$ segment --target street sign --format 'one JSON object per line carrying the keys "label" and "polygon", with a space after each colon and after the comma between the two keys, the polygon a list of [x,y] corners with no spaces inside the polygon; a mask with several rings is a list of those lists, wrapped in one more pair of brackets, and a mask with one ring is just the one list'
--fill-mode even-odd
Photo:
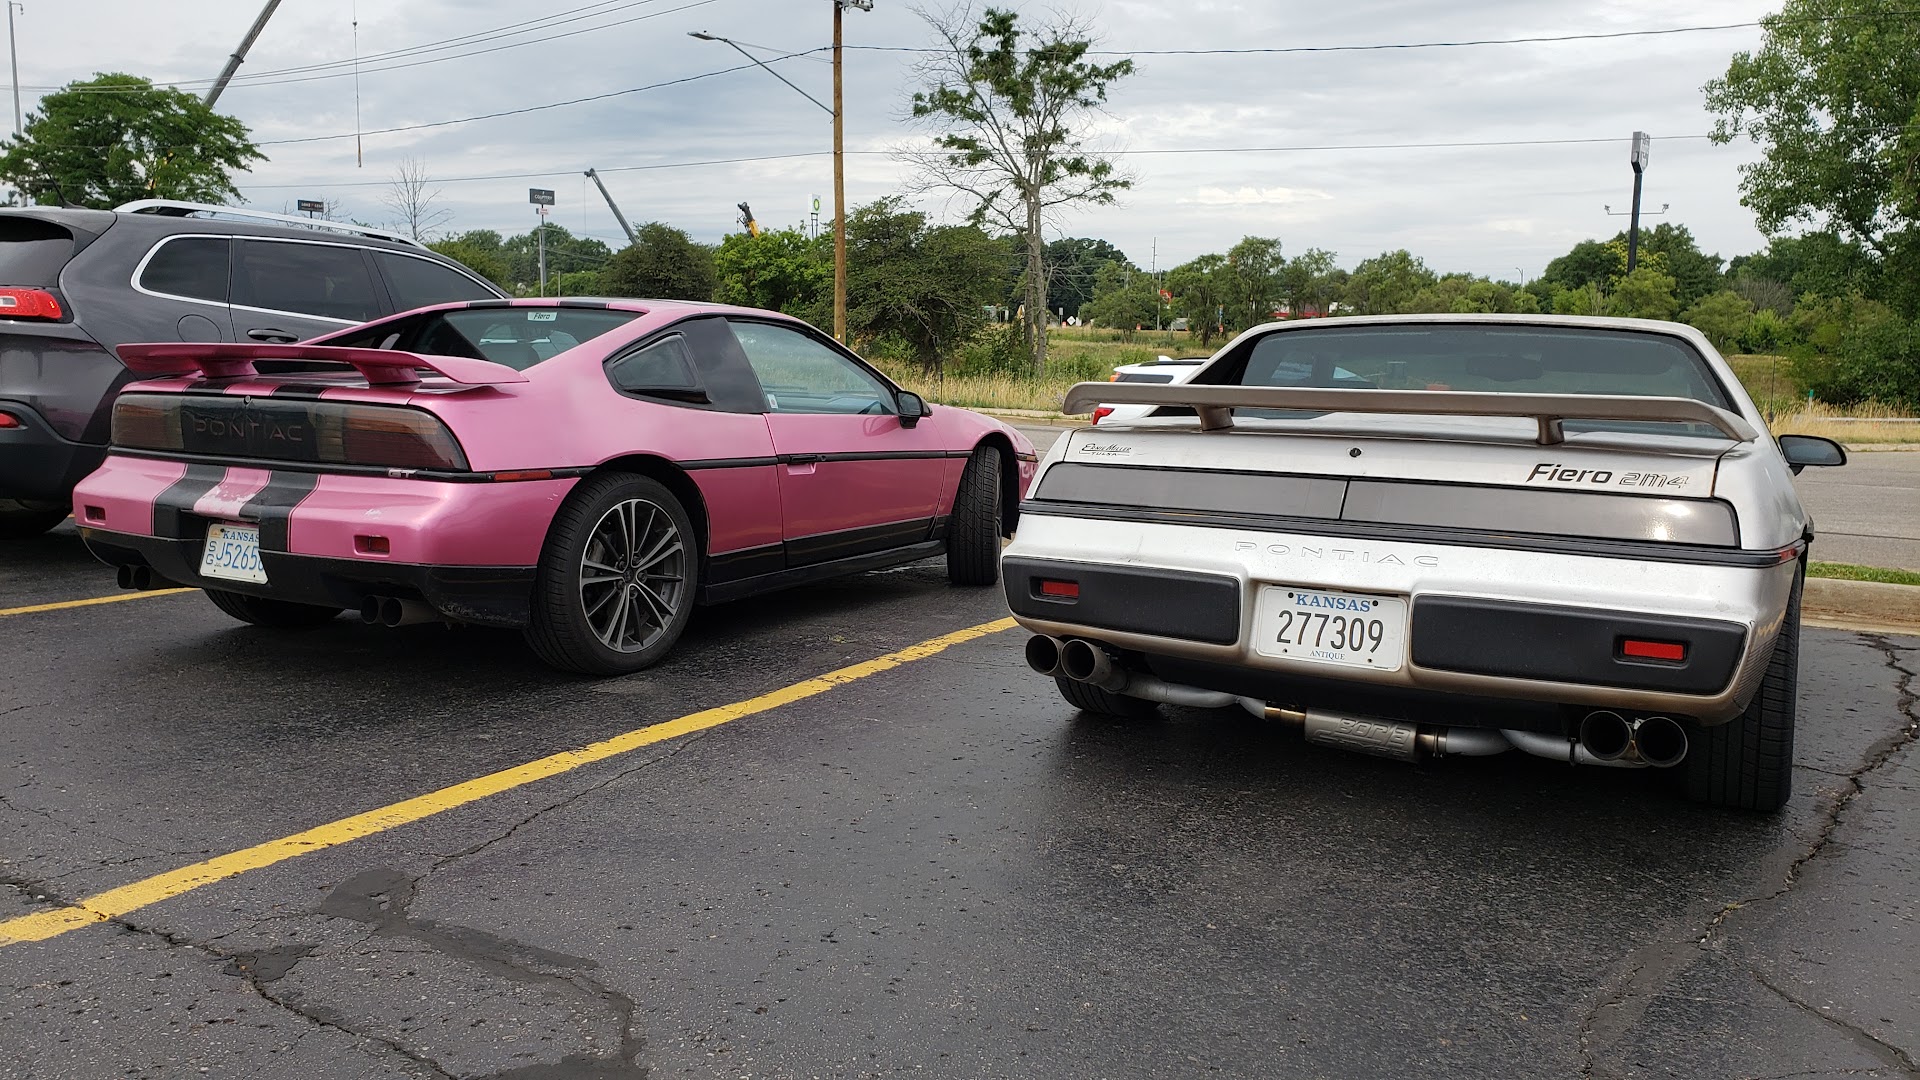
{"label": "street sign", "polygon": [[540,206],[555,206],[555,192],[550,189],[529,188],[529,203]]}
{"label": "street sign", "polygon": [[311,213],[324,213],[326,209],[324,201],[316,200],[301,199],[297,201],[297,211]]}

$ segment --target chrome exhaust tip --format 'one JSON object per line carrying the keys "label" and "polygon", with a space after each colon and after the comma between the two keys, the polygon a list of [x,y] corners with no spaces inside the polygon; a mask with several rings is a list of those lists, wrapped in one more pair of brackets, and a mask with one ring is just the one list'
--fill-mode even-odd
{"label": "chrome exhaust tip", "polygon": [[1668,768],[1679,764],[1689,751],[1689,741],[1684,729],[1679,723],[1667,716],[1645,717],[1633,730],[1633,746],[1639,759],[1654,768]]}
{"label": "chrome exhaust tip", "polygon": [[1588,754],[1599,761],[1615,761],[1627,757],[1634,749],[1634,728],[1623,716],[1611,711],[1597,710],[1587,714],[1581,721],[1578,733],[1578,744]]}
{"label": "chrome exhaust tip", "polygon": [[1060,674],[1061,647],[1062,643],[1057,639],[1043,635],[1033,635],[1025,644],[1024,653],[1026,662],[1033,671],[1044,676],[1056,676]]}
{"label": "chrome exhaust tip", "polygon": [[1102,647],[1083,639],[1070,639],[1060,646],[1060,673],[1072,679],[1116,690],[1127,682],[1127,673],[1115,665],[1111,657]]}

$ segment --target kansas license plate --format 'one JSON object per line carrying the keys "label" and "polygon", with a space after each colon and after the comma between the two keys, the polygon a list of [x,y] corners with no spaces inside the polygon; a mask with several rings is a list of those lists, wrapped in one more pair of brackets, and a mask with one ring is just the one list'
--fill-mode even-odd
{"label": "kansas license plate", "polygon": [[260,535],[258,527],[216,524],[208,528],[200,571],[203,576],[261,584],[268,582],[260,551]]}
{"label": "kansas license plate", "polygon": [[1254,645],[1258,654],[1300,661],[1392,671],[1404,666],[1408,603],[1403,598],[1269,585],[1263,587],[1256,603]]}

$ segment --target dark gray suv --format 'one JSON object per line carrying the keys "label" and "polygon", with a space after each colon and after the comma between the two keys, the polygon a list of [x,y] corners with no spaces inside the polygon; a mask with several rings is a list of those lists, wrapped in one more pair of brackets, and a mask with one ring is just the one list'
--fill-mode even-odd
{"label": "dark gray suv", "polygon": [[327,222],[190,203],[149,200],[108,211],[52,208],[0,209],[0,538],[36,535],[65,519],[71,491],[105,456],[112,396],[133,377],[112,351],[122,343],[178,340],[292,342],[428,304],[502,297],[500,290],[465,268],[398,234]]}

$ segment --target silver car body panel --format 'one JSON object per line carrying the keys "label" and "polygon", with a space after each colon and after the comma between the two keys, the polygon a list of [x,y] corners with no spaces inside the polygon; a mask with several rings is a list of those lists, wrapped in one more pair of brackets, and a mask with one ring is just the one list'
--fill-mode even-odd
{"label": "silver car body panel", "polygon": [[[1075,625],[1063,608],[1056,619],[1016,614],[1034,633],[1095,639],[1119,648],[1271,671],[1460,694],[1589,705],[1693,716],[1709,724],[1736,717],[1752,698],[1781,625],[1810,523],[1763,419],[1722,357],[1691,327],[1634,319],[1581,319],[1548,316],[1405,316],[1271,324],[1243,333],[1208,362],[1217,363],[1241,342],[1266,333],[1295,333],[1365,323],[1616,328],[1679,337],[1704,359],[1731,407],[1723,412],[1759,437],[1589,431],[1543,445],[1541,420],[1521,409],[1519,416],[1328,413],[1298,419],[1240,417],[1229,428],[1204,431],[1199,416],[1150,417],[1074,431],[1054,443],[1036,479],[1029,512],[1006,557],[1231,576],[1241,587],[1241,636],[1230,646]],[[1748,629],[1743,657],[1722,691],[1692,695],[1426,670],[1409,659],[1398,671],[1343,669],[1256,653],[1249,645],[1259,588],[1288,585],[1419,599],[1421,596],[1483,598],[1627,614],[1723,620]],[[1063,463],[1189,474],[1195,498],[1244,473],[1272,506],[1246,505],[1245,520],[1224,519],[1203,506],[1184,520],[1178,510],[1144,511],[1104,496],[1100,506],[1048,499],[1048,474]],[[1651,523],[1691,507],[1732,518],[1735,535],[1702,547],[1628,522],[1614,529],[1614,547],[1597,539],[1589,553],[1579,543],[1600,530],[1561,529],[1489,540],[1499,521],[1489,520],[1471,542],[1448,542],[1483,519],[1537,520],[1542,516],[1577,526],[1583,515],[1558,516],[1541,492],[1608,495],[1608,500],[1569,506],[1626,508]],[[1396,499],[1382,498],[1372,483],[1434,485],[1420,497],[1398,501],[1420,520],[1394,523]],[[1387,539],[1367,534],[1367,523],[1407,526]],[[1114,384],[1091,384],[1082,398],[1095,401]],[[1271,487],[1280,475],[1302,479],[1300,488]],[[1127,384],[1162,393],[1194,387]]]}

